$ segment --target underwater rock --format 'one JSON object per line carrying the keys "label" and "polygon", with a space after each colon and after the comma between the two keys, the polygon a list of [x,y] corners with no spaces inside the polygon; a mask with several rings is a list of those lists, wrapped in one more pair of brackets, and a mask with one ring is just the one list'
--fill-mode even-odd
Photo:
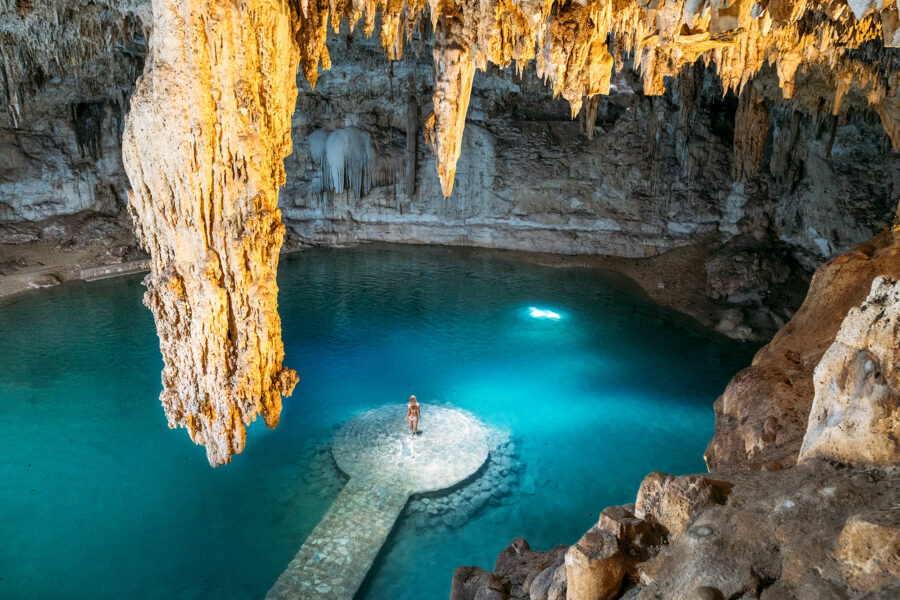
{"label": "underwater rock", "polygon": [[[516,447],[516,442],[509,439],[507,434],[499,434],[492,429],[488,439],[490,457],[486,465],[480,473],[470,481],[451,491],[434,493],[428,495],[413,497],[406,506],[405,513],[419,529],[428,530],[437,527],[452,529],[462,527],[488,505],[495,506],[501,505],[504,498],[512,492],[512,486],[517,484],[517,472],[513,467],[522,467],[521,463],[515,463],[507,456],[511,449]],[[505,476],[501,474],[504,470],[508,471]],[[425,519],[418,519],[420,514]]]}

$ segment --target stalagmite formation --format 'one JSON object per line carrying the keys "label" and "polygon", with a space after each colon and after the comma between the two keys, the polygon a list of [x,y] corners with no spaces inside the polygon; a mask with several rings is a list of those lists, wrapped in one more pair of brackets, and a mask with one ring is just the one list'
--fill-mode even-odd
{"label": "stalagmite formation", "polygon": [[288,4],[278,0],[229,1],[221,0],[154,0],[151,50],[147,67],[134,95],[124,137],[124,162],[134,189],[129,198],[139,240],[152,256],[144,301],[154,314],[164,360],[162,401],[170,426],[186,427],[195,442],[205,445],[212,466],[223,464],[244,448],[245,428],[260,413],[270,428],[278,424],[282,394],[289,396],[297,380],[296,372],[282,367],[283,349],[277,303],[276,268],[284,231],[277,205],[277,187],[284,182],[283,157],[291,151],[290,118],[295,106],[298,59]]}

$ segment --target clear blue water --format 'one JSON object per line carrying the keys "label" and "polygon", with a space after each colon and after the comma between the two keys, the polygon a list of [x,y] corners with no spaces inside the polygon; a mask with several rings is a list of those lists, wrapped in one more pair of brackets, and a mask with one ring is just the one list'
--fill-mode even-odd
{"label": "clear blue water", "polygon": [[[366,408],[403,401],[412,392],[423,402],[449,402],[470,410],[490,426],[509,432],[517,441],[525,468],[516,487],[500,506],[488,506],[460,529],[417,532],[410,520],[400,521],[358,597],[368,599],[444,599],[456,564],[491,565],[511,539],[523,536],[539,550],[576,540],[606,505],[632,501],[640,480],[652,469],[681,473],[704,471],[702,452],[713,430],[712,402],[735,372],[749,363],[753,348],[698,330],[681,317],[650,304],[618,277],[587,269],[539,267],[508,253],[423,247],[373,246],[353,249],[318,249],[283,257],[278,279],[287,361],[302,377],[275,431],[258,422],[249,428],[247,450],[230,465],[214,470],[183,430],[169,430],[159,403],[161,361],[151,315],[141,304],[140,276],[69,284],[4,300],[0,308],[0,598],[82,598],[237,599],[262,597],[326,510],[337,492],[316,488],[303,476],[310,444],[323,444],[338,425]],[[560,320],[530,318],[531,306],[558,311]]]}

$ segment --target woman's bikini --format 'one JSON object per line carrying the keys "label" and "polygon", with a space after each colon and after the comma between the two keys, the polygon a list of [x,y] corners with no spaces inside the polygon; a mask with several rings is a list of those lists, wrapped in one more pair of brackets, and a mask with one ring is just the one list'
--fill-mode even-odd
{"label": "woman's bikini", "polygon": [[408,409],[407,420],[409,422],[414,426],[416,426],[419,419],[419,405],[417,404],[415,405],[409,405]]}

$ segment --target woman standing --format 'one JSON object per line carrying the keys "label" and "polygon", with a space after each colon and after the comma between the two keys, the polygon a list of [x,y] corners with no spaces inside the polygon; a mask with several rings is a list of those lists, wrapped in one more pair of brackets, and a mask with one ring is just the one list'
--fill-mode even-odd
{"label": "woman standing", "polygon": [[409,402],[406,418],[410,426],[410,431],[412,435],[416,435],[418,432],[418,424],[420,416],[420,407],[415,396],[411,394]]}

